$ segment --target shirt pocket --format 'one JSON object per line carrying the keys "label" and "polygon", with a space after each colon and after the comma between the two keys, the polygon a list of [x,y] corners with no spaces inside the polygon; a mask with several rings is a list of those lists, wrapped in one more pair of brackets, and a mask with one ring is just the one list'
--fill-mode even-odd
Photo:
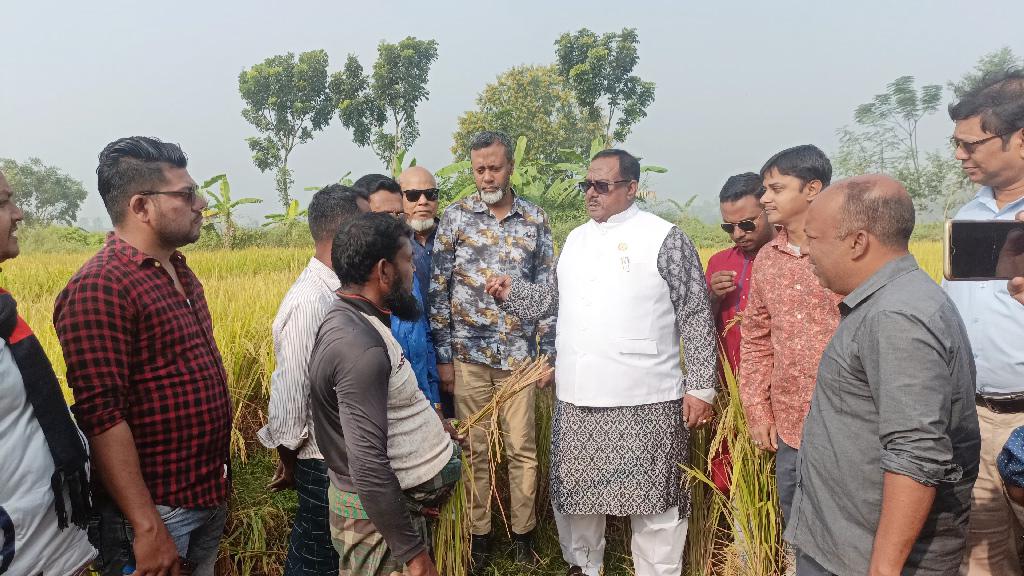
{"label": "shirt pocket", "polygon": [[656,340],[643,338],[620,338],[616,340],[618,350],[621,354],[636,355],[658,355],[658,344]]}

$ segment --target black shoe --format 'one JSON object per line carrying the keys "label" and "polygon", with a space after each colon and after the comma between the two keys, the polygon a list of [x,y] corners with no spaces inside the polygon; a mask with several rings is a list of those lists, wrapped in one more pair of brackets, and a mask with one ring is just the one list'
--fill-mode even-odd
{"label": "black shoe", "polygon": [[532,565],[536,563],[538,558],[533,548],[532,541],[532,531],[525,534],[513,534],[513,553],[514,561],[518,564],[527,564]]}
{"label": "black shoe", "polygon": [[471,573],[476,575],[484,573],[489,566],[491,561],[490,548],[490,535],[471,535]]}
{"label": "black shoe", "polygon": [[577,566],[570,566],[565,576],[584,576],[584,573],[581,567]]}

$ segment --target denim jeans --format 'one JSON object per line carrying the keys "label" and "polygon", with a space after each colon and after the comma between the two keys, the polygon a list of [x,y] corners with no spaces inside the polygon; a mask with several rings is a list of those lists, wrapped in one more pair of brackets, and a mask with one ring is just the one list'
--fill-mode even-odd
{"label": "denim jeans", "polygon": [[[213,576],[220,541],[226,521],[227,507],[226,503],[216,508],[202,509],[188,509],[157,505],[156,508],[178,550],[179,556],[188,560],[194,568],[193,576]],[[89,526],[89,539],[98,552],[94,567],[102,576],[121,576],[123,568],[131,563],[133,535],[132,529],[114,502],[106,496],[97,496],[94,500],[93,516]]]}
{"label": "denim jeans", "polygon": [[777,484],[783,518],[783,527],[787,524],[790,517],[791,509],[799,476],[799,462],[798,457],[799,451],[784,442],[781,437],[777,437],[777,450],[775,463]]}

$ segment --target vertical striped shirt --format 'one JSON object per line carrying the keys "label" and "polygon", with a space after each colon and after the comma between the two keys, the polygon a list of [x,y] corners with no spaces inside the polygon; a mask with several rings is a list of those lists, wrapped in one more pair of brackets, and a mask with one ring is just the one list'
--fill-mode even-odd
{"label": "vertical striped shirt", "polygon": [[340,288],[340,282],[332,269],[314,257],[303,271],[284,297],[272,326],[272,334],[276,366],[271,378],[271,389],[267,423],[258,433],[258,438],[263,445],[271,449],[281,446],[298,451],[298,459],[324,459],[315,441],[309,402],[310,386],[308,376],[308,364],[318,330],[332,304],[337,300],[336,290]]}

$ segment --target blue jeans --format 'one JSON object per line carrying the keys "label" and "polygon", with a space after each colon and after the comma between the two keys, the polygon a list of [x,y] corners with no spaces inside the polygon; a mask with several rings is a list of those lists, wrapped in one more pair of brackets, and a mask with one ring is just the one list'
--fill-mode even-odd
{"label": "blue jeans", "polygon": [[326,463],[322,460],[310,459],[299,459],[296,463],[294,474],[298,505],[291,533],[289,547],[284,570],[284,576],[337,576],[339,571],[339,558],[331,539],[328,492],[329,482]]}
{"label": "blue jeans", "polygon": [[[227,512],[226,503],[216,508],[202,509],[188,509],[157,505],[156,508],[178,550],[179,556],[189,561],[194,568],[193,576],[213,576],[220,540],[224,530]],[[123,568],[127,565],[132,554],[133,531],[114,502],[106,496],[97,496],[94,500],[93,516],[89,526],[89,539],[98,552],[94,567],[102,576],[121,576]]]}
{"label": "blue jeans", "polygon": [[799,477],[798,460],[799,451],[784,442],[781,437],[777,437],[777,450],[775,463],[777,484],[783,518],[783,527],[788,523],[797,483]]}

